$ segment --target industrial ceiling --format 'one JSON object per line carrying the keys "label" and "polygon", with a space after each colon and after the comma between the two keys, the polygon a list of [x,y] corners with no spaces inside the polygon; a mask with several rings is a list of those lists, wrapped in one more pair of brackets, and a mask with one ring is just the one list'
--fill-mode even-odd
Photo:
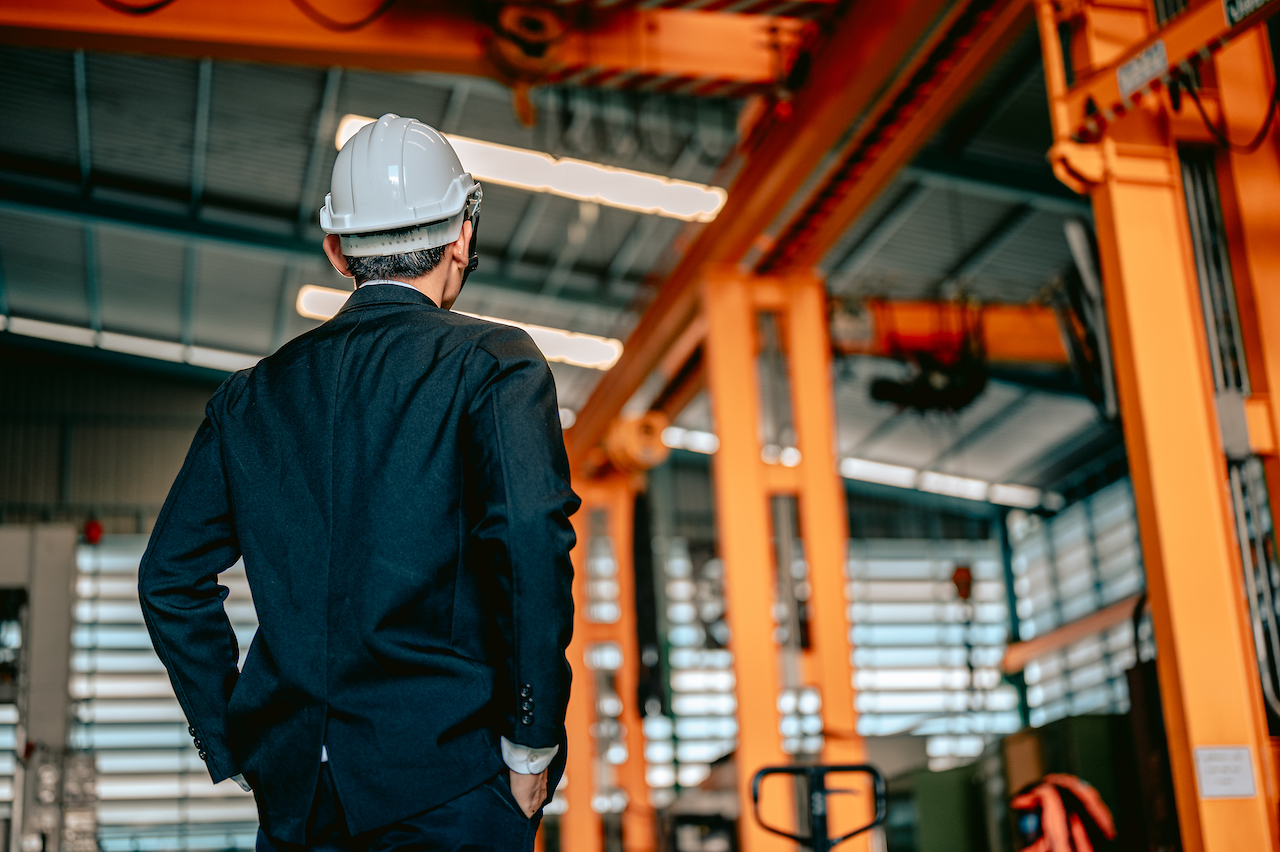
{"label": "industrial ceiling", "polygon": [[[755,105],[741,99],[562,85],[533,89],[536,120],[526,127],[515,116],[510,89],[482,78],[12,47],[0,47],[0,112],[15,131],[0,136],[0,314],[57,325],[48,336],[104,347],[121,335],[204,351],[207,365],[234,370],[318,323],[298,314],[294,304],[301,286],[349,287],[322,258],[317,217],[335,154],[334,130],[341,115],[410,114],[457,135],[727,187],[740,167],[734,151]],[[929,299],[966,295],[986,301],[1038,301],[1072,263],[1062,229],[1065,219],[1088,215],[1088,205],[1056,183],[1043,159],[1050,129],[1036,40],[1029,28],[917,157],[818,262],[836,296]],[[457,308],[490,316],[624,339],[657,286],[704,226],[500,185],[487,186],[479,268]],[[984,479],[1044,486],[1062,472],[1054,458],[1114,445],[1118,438],[1060,375],[1006,376],[960,415],[919,415],[870,401],[865,388],[874,377],[902,373],[895,362],[856,357],[842,362],[837,377],[841,453],[862,458]],[[555,363],[562,407],[576,411],[605,373]],[[714,431],[705,402],[698,400],[677,422],[687,428]]]}

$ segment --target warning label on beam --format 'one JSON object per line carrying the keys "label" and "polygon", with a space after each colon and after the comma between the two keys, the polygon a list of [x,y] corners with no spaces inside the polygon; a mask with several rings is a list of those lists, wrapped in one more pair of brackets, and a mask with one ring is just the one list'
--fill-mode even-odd
{"label": "warning label on beam", "polygon": [[1200,799],[1253,798],[1256,794],[1250,748],[1241,746],[1195,747],[1194,755]]}
{"label": "warning label on beam", "polygon": [[1168,70],[1168,56],[1164,40],[1157,40],[1141,53],[1119,67],[1116,72],[1118,88],[1122,97],[1128,98]]}
{"label": "warning label on beam", "polygon": [[1229,27],[1234,27],[1255,11],[1269,4],[1273,0],[1224,0],[1224,11],[1226,20]]}

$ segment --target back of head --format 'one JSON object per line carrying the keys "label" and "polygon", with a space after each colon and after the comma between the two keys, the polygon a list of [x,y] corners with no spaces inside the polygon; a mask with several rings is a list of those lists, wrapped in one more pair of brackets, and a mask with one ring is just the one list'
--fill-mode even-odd
{"label": "back of head", "polygon": [[[443,247],[458,239],[465,219],[473,222],[472,254],[482,192],[479,184],[466,172],[448,140],[431,127],[419,121],[388,113],[362,128],[343,144],[333,167],[331,189],[320,212],[321,227],[327,233],[340,235],[342,254],[347,258],[358,281],[383,277],[397,265],[410,267],[400,273],[409,277],[425,274],[439,262]],[[390,263],[372,260],[380,258],[400,258]]]}

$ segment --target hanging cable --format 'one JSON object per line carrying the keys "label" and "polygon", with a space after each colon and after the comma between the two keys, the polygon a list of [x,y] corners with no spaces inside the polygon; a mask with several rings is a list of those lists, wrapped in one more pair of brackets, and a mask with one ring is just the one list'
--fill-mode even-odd
{"label": "hanging cable", "polygon": [[378,7],[364,17],[352,22],[344,22],[333,19],[318,10],[307,0],[292,0],[293,4],[311,20],[320,26],[335,32],[351,32],[364,28],[382,16],[393,7],[398,0],[383,0]]}
{"label": "hanging cable", "polygon": [[138,16],[152,14],[170,5],[175,0],[160,0],[142,5],[133,5],[114,0],[98,0],[102,5],[114,11],[124,14]]}
{"label": "hanging cable", "polygon": [[[351,32],[363,28],[384,15],[398,0],[383,0],[378,7],[364,17],[352,22],[346,22],[335,20],[317,9],[307,0],[290,0],[300,11],[316,24],[335,32]],[[149,15],[171,5],[176,0],[159,0],[141,5],[134,5],[116,0],[98,0],[102,5],[119,13],[136,16]]]}
{"label": "hanging cable", "polygon": [[1221,147],[1235,153],[1250,154],[1256,151],[1267,138],[1275,118],[1277,102],[1277,95],[1280,95],[1280,88],[1274,83],[1271,97],[1268,102],[1268,114],[1256,135],[1247,145],[1238,145],[1230,141],[1224,128],[1220,129],[1211,122],[1200,99],[1197,86],[1191,81],[1183,78],[1183,85],[1195,105],[1205,127]]}

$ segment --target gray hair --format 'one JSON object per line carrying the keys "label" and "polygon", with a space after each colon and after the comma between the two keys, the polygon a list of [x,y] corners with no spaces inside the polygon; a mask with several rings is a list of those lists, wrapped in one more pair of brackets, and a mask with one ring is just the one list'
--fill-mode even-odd
{"label": "gray hair", "polygon": [[432,248],[390,255],[359,257],[345,256],[348,267],[358,285],[368,281],[383,279],[400,280],[414,279],[428,274],[441,263],[447,246],[438,246]]}

